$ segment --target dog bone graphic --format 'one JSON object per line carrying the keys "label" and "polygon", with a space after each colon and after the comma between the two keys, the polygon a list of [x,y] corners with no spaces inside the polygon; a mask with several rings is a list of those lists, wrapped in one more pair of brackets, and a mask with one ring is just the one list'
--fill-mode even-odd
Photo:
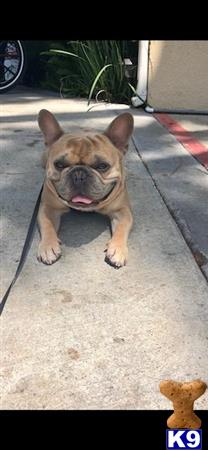
{"label": "dog bone graphic", "polygon": [[196,429],[201,427],[201,421],[199,417],[193,412],[194,401],[204,394],[207,387],[206,383],[200,380],[196,380],[189,382],[178,382],[171,380],[165,380],[160,382],[160,392],[170,400],[173,402],[174,413],[168,418],[167,423],[168,428],[185,428]]}

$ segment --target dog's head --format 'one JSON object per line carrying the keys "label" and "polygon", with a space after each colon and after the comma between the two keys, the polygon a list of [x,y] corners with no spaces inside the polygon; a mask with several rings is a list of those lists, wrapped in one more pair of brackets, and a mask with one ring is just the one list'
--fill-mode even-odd
{"label": "dog's head", "polygon": [[41,110],[39,114],[38,120],[40,128],[43,133],[48,152],[46,167],[46,176],[53,184],[58,195],[68,203],[70,207],[75,209],[92,211],[98,209],[103,206],[112,201],[119,191],[124,185],[124,173],[122,161],[123,157],[127,150],[129,139],[133,130],[133,118],[131,114],[125,113],[115,118],[104,133],[88,133],[76,134],[64,133],[53,114],[46,110]]}

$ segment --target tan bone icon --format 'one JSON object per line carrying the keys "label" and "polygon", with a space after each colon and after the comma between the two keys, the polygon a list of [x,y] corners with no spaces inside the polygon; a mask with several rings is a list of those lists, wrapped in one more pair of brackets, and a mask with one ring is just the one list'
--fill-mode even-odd
{"label": "tan bone icon", "polygon": [[167,423],[168,428],[184,428],[196,429],[201,427],[201,421],[199,417],[193,412],[194,401],[204,394],[207,387],[206,383],[200,380],[196,380],[189,382],[178,382],[171,380],[165,380],[160,383],[160,392],[170,400],[173,402],[174,413],[168,418]]}

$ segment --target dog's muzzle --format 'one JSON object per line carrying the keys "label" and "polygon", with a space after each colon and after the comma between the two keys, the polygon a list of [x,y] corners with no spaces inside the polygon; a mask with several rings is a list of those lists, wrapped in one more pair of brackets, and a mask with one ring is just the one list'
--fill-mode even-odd
{"label": "dog's muzzle", "polygon": [[83,185],[91,175],[89,171],[90,170],[85,167],[81,166],[75,166],[69,173],[69,175],[74,186],[77,188]]}

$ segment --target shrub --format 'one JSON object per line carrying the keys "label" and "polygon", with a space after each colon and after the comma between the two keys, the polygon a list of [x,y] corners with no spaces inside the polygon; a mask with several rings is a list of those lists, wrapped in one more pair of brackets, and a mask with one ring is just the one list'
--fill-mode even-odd
{"label": "shrub", "polygon": [[55,48],[51,48],[48,52],[41,53],[47,56],[47,71],[44,87],[60,90],[61,94],[65,96],[77,97],[88,97],[88,104],[92,98],[113,102],[129,102],[132,94],[132,92],[129,81],[134,83],[136,78],[136,65],[128,66],[132,72],[132,77],[125,64],[124,59],[129,56],[129,41],[103,40],[90,40],[86,41],[70,41]]}

